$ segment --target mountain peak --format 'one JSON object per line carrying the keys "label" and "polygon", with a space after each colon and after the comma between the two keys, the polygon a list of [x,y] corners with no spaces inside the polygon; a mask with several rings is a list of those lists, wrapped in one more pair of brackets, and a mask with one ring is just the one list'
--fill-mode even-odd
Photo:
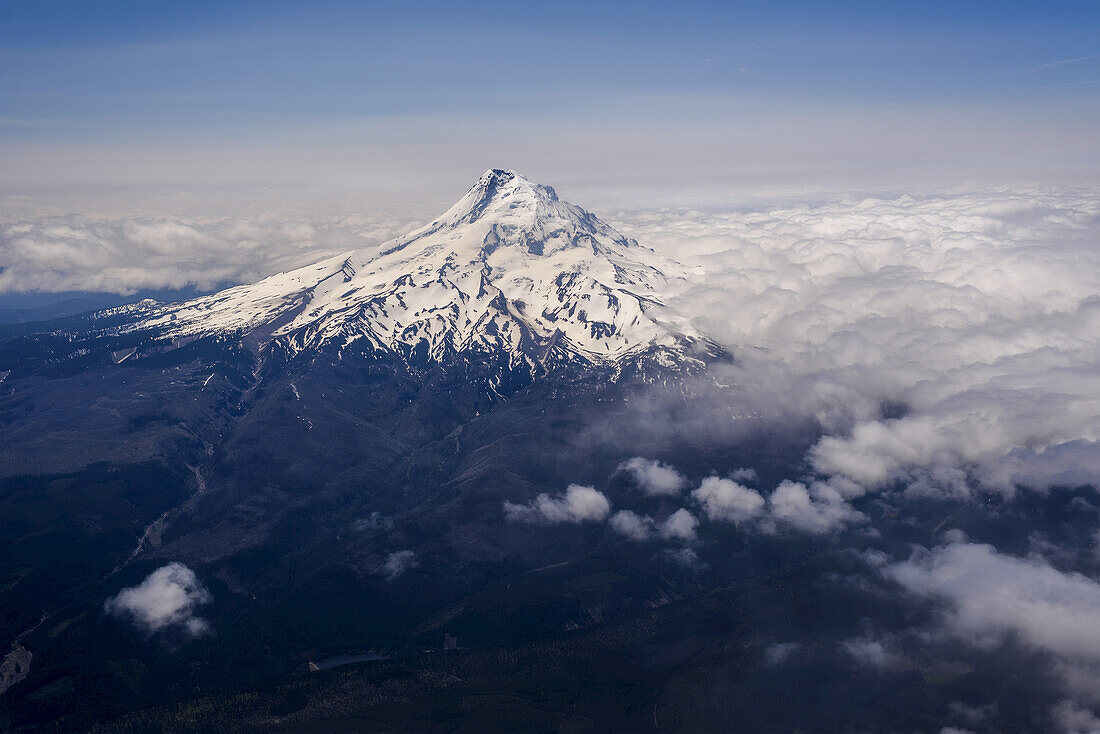
{"label": "mountain peak", "polygon": [[535,183],[510,169],[493,168],[486,171],[458,202],[428,225],[382,245],[382,256],[400,252],[410,255],[425,247],[438,247],[442,239],[455,251],[479,252],[483,258],[500,249],[524,251],[531,255],[540,256],[568,248],[579,247],[597,252],[638,246],[636,242],[625,237],[584,209],[559,199],[553,187]]}
{"label": "mountain peak", "polygon": [[517,177],[526,180],[526,179],[510,169],[492,168],[486,171],[480,178],[477,185],[499,184],[506,183]]}
{"label": "mountain peak", "polygon": [[671,346],[677,338],[654,320],[651,312],[679,269],[578,206],[559,199],[553,188],[533,182],[511,170],[488,169],[458,202],[428,225],[374,249],[351,252],[304,268],[165,309],[145,324],[165,327],[173,334],[247,331],[262,327],[293,351],[333,342],[344,346],[359,339],[377,349],[402,354],[418,348],[437,361],[467,351],[501,351],[529,363],[540,361],[552,350],[598,362],[618,359],[657,344]]}
{"label": "mountain peak", "polygon": [[491,197],[498,195],[506,196],[520,194],[542,196],[555,202],[558,198],[556,192],[552,187],[534,182],[511,169],[492,168],[485,171],[470,191],[472,193],[487,194]]}
{"label": "mountain peak", "polygon": [[553,188],[535,183],[510,169],[493,168],[486,171],[461,199],[437,220],[451,224],[472,223],[480,219],[488,212],[496,210],[537,209],[540,202],[546,204],[551,204],[559,200]]}

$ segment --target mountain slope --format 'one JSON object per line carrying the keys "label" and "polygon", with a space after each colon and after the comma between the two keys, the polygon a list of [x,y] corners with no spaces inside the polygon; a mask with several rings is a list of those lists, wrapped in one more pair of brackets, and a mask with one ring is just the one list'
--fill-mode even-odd
{"label": "mountain slope", "polygon": [[685,274],[682,267],[631,240],[583,209],[560,200],[552,188],[536,184],[511,171],[495,169],[487,171],[462,199],[429,225],[370,250],[349,252],[300,269],[180,304],[154,307],[131,326],[132,330],[161,329],[174,337],[250,332],[278,342],[291,352],[328,345],[344,347],[362,339],[370,348],[402,354],[415,350],[434,361],[465,352],[506,352],[513,361],[538,362],[552,351],[597,363],[616,361],[654,346],[675,346],[677,331],[656,320],[656,311]]}

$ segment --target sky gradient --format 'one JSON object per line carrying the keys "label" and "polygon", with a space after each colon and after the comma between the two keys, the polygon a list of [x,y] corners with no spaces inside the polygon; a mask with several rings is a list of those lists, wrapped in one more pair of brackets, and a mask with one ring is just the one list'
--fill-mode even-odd
{"label": "sky gradient", "polygon": [[771,185],[864,186],[1093,180],[1100,163],[1100,9],[1097,3],[412,3],[16,2],[0,2],[0,153],[5,161],[1,193],[45,197],[75,194],[93,198],[122,189],[220,191],[266,189],[371,191],[380,200],[420,195],[443,202],[491,165],[516,168],[534,179],[601,190],[720,190]]}

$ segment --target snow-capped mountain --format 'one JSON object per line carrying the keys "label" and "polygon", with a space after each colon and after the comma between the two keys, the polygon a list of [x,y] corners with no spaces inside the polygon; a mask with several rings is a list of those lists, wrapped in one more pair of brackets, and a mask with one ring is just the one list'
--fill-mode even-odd
{"label": "snow-capped mountain", "polygon": [[552,188],[532,182],[510,170],[493,169],[486,172],[462,199],[429,225],[370,250],[352,251],[302,268],[180,304],[154,307],[129,328],[138,330],[155,329],[179,337],[234,333],[257,333],[293,352],[333,344],[342,348],[363,339],[370,348],[401,353],[416,351],[435,361],[466,352],[507,352],[513,359],[540,360],[552,351],[596,363],[612,362],[653,347],[674,347],[681,338],[675,330],[657,320],[656,312],[684,275],[683,268],[624,236],[587,211],[559,199]]}

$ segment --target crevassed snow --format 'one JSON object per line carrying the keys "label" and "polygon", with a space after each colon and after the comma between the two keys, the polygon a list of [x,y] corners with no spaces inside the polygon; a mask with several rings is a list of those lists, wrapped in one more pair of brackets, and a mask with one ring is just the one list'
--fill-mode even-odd
{"label": "crevassed snow", "polygon": [[183,303],[156,308],[133,328],[160,328],[175,336],[263,330],[268,338],[281,340],[292,350],[366,338],[373,346],[392,350],[426,341],[430,357],[438,358],[450,352],[503,349],[513,355],[535,356],[553,344],[593,361],[611,361],[654,345],[674,345],[675,334],[655,320],[654,308],[663,304],[662,295],[686,275],[681,267],[628,238],[583,209],[560,200],[552,188],[533,183],[512,171],[496,169],[488,170],[461,200],[429,225],[382,245],[377,251],[352,251],[294,271]]}

